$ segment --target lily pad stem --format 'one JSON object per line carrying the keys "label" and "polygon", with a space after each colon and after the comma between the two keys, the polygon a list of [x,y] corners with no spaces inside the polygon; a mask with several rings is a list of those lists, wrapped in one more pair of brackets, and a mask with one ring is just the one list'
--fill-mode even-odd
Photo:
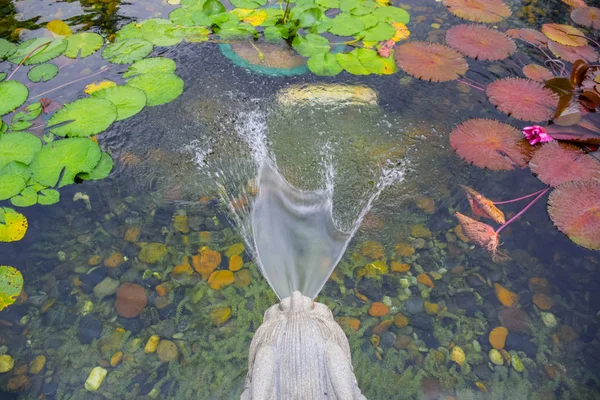
{"label": "lily pad stem", "polygon": [[505,204],[514,202],[522,200],[527,198],[532,197],[548,189],[542,189],[542,190],[517,198],[510,200],[495,202],[493,202],[494,205]]}
{"label": "lily pad stem", "polygon": [[52,42],[50,41],[48,42],[40,45],[35,48],[26,55],[21,61],[12,73],[8,76],[7,80],[10,80],[11,78],[18,70],[23,64],[34,52],[43,47],[48,47]]}
{"label": "lily pad stem", "polygon": [[497,229],[496,232],[498,234],[507,226],[512,222],[519,217],[524,213],[543,196],[546,192],[550,190],[550,188],[545,188],[547,189],[542,190],[530,203],[504,224]]}
{"label": "lily pad stem", "polygon": [[481,91],[485,91],[485,88],[479,86],[473,83],[470,83],[463,79],[459,78],[458,77],[457,81],[470,87]]}

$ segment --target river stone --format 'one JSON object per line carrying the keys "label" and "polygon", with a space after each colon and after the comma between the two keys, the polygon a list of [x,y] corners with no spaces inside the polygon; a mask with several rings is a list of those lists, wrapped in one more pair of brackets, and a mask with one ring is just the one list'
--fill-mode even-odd
{"label": "river stone", "polygon": [[102,325],[100,321],[90,315],[86,315],[80,320],[78,329],[77,334],[79,341],[83,344],[89,344],[95,339],[100,338],[102,331]]}
{"label": "river stone", "polygon": [[509,333],[506,339],[505,346],[506,349],[525,352],[529,358],[530,357],[535,358],[537,351],[537,345],[530,341],[526,335],[514,333]]}
{"label": "river stone", "polygon": [[153,326],[153,330],[161,337],[171,338],[177,331],[176,330],[176,326],[174,321],[172,320],[162,320],[155,325]]}
{"label": "river stone", "polygon": [[158,357],[161,362],[169,362],[177,359],[178,355],[178,350],[176,344],[171,341],[167,340],[161,340],[159,344],[156,352]]}
{"label": "river stone", "polygon": [[404,302],[404,307],[407,312],[413,315],[419,314],[419,313],[423,312],[424,306],[424,302],[421,298],[417,297],[412,297],[410,298]]}
{"label": "river stone", "polygon": [[116,293],[120,285],[120,281],[110,278],[111,277],[106,277],[99,283],[93,288],[94,293],[97,297],[101,299],[105,297],[110,296]]}
{"label": "river stone", "polygon": [[385,332],[381,335],[381,339],[380,344],[382,348],[389,348],[393,346],[395,342],[395,334],[391,332],[387,331],[389,332]]}
{"label": "river stone", "polygon": [[475,294],[472,292],[463,292],[459,293],[455,296],[457,303],[458,307],[466,311],[467,316],[473,316],[477,309],[477,304]]}
{"label": "river stone", "polygon": [[433,320],[431,317],[424,315],[418,314],[420,315],[415,315],[410,321],[410,325],[416,328],[426,331],[433,331],[434,327]]}

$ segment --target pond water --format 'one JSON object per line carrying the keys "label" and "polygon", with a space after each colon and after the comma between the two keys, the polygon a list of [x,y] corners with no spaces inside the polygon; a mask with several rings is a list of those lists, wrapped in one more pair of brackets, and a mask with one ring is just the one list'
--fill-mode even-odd
{"label": "pond water", "polygon": [[[314,75],[295,52],[248,39],[231,43],[215,40],[154,47],[150,56],[171,57],[184,84],[183,93],[166,104],[143,108],[137,115],[114,123],[93,138],[115,163],[108,178],[61,187],[59,203],[19,208],[5,200],[0,206],[15,208],[27,217],[29,227],[23,240],[0,244],[0,264],[18,267],[24,278],[23,294],[0,313],[0,354],[14,364],[0,375],[1,399],[239,399],[247,371],[247,350],[267,308],[279,301],[256,265],[248,223],[261,156],[270,158],[293,187],[312,191],[332,185],[334,222],[343,231],[357,230],[345,253],[316,300],[328,305],[349,338],[356,377],[363,394],[369,399],[600,399],[600,259],[597,252],[578,246],[555,228],[547,213],[545,197],[503,231],[500,238],[500,257],[494,257],[463,235],[454,212],[472,215],[462,184],[500,202],[547,188],[527,169],[495,171],[475,167],[457,156],[447,138],[456,125],[470,118],[493,118],[521,129],[528,124],[499,112],[478,88],[500,78],[522,75],[522,65],[545,62],[542,52],[520,41],[515,56],[501,61],[469,61],[469,80],[432,83],[416,79],[400,70],[394,74],[359,76],[345,72],[331,77]],[[45,25],[52,20],[64,20],[74,32],[95,32],[110,40],[126,24],[151,18],[167,18],[180,1],[37,1],[1,1],[0,37],[15,42],[38,37],[53,38]],[[57,105],[85,97],[86,85],[108,79],[121,84],[129,64],[109,64],[99,51],[82,59],[54,58],[60,74],[48,82],[29,83],[29,99],[49,98]],[[440,1],[391,2],[410,13],[410,40],[443,43],[447,29],[466,22],[451,14]],[[504,31],[511,28],[539,28],[544,23],[568,23],[571,7],[559,1],[507,1],[513,15],[492,26]],[[108,372],[97,390],[85,386],[91,372],[99,366]],[[508,219],[520,211],[527,201],[501,205]],[[42,137],[48,114],[27,130]],[[28,84],[26,65],[9,78]],[[3,60],[0,70],[12,74],[17,65]]]}

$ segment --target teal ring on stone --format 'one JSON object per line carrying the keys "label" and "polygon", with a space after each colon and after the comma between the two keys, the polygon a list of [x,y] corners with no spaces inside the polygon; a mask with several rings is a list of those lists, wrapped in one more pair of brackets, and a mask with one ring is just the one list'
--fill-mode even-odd
{"label": "teal ring on stone", "polygon": [[292,76],[304,74],[309,72],[308,68],[306,64],[291,68],[286,69],[269,67],[252,64],[241,57],[233,51],[231,45],[227,44],[220,44],[219,47],[223,55],[229,59],[233,64],[259,74],[269,76]]}

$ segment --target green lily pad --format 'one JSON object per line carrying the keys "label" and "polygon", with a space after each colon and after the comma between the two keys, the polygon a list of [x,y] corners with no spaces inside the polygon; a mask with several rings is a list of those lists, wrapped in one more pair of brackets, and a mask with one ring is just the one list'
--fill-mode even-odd
{"label": "green lily pad", "polygon": [[336,54],[337,61],[346,71],[354,75],[369,75],[370,71],[363,66],[356,52],[354,51],[348,53],[342,53]]}
{"label": "green lily pad", "polygon": [[384,7],[379,7],[373,11],[372,15],[376,17],[381,21],[386,22],[400,22],[406,24],[408,24],[410,20],[410,14],[405,10],[401,8],[390,6],[386,6]]}
{"label": "green lily pad", "polygon": [[102,53],[102,57],[109,60],[111,63],[118,64],[128,64],[142,59],[149,55],[153,48],[152,43],[146,40],[137,38],[131,38],[118,41],[106,47]]}
{"label": "green lily pad", "polygon": [[139,75],[131,79],[127,85],[135,87],[144,91],[147,98],[147,106],[155,106],[167,103],[177,98],[183,91],[184,84],[183,80],[176,75],[171,73],[150,72],[145,74]]}
{"label": "green lily pad", "polygon": [[109,154],[103,151],[101,158],[99,162],[93,170],[88,173],[83,173],[78,175],[78,177],[84,180],[98,180],[106,178],[110,173],[114,165],[113,160]]}
{"label": "green lily pad", "polygon": [[58,127],[50,128],[50,132],[59,136],[81,137],[90,136],[101,132],[108,128],[117,118],[117,107],[110,101],[102,98],[94,97],[79,99],[71,103],[67,104],[53,115],[48,122],[47,126],[51,127],[64,122],[73,121]]}
{"label": "green lily pad", "polygon": [[5,39],[0,39],[0,59],[5,59],[7,58],[15,51],[16,47],[14,44]]}
{"label": "green lily pad", "polygon": [[43,64],[37,65],[30,69],[27,76],[31,81],[36,83],[41,81],[44,82],[48,81],[53,78],[58,74],[59,70],[57,66],[51,63],[47,63]]}
{"label": "green lily pad", "polygon": [[218,32],[219,37],[224,40],[239,39],[247,37],[251,37],[255,35],[256,31],[255,27],[250,24],[246,23],[241,23],[236,26],[220,29]]}
{"label": "green lily pad", "polygon": [[12,174],[20,176],[27,182],[29,180],[31,173],[29,166],[23,163],[16,161],[12,161],[7,164],[4,167],[0,168],[0,175],[12,175]]}
{"label": "green lily pad", "polygon": [[231,4],[236,7],[248,9],[254,9],[262,6],[266,4],[267,0],[230,0]]}
{"label": "green lily pad", "polygon": [[29,133],[21,132],[15,132],[0,136],[0,168],[2,168],[12,161],[17,161],[29,165],[35,156],[40,150],[42,146],[41,141],[39,138]]}
{"label": "green lily pad", "polygon": [[315,4],[325,8],[340,8],[340,0],[316,0]]}
{"label": "green lily pad", "polygon": [[0,81],[2,81],[7,77],[7,73],[3,72],[0,72]]}
{"label": "green lily pad", "polygon": [[49,205],[57,203],[60,201],[60,194],[57,190],[53,189],[43,189],[38,193],[37,200],[38,204],[47,205]]}
{"label": "green lily pad", "polygon": [[176,63],[172,59],[164,57],[153,57],[140,60],[132,64],[122,76],[124,78],[130,78],[130,77],[150,72],[156,72],[171,73],[175,72],[176,68]]}
{"label": "green lily pad", "polygon": [[125,86],[116,86],[114,87],[106,88],[93,93],[92,97],[102,98],[110,101],[116,106],[117,114],[115,121],[119,121],[130,117],[140,112],[146,104],[146,97],[145,92],[135,87]]}
{"label": "green lily pad", "polygon": [[297,19],[298,21],[298,26],[302,28],[310,27],[316,24],[323,19],[324,15],[323,11],[317,7],[311,7],[311,8],[304,10],[299,14]]}
{"label": "green lily pad", "polygon": [[380,20],[372,15],[365,15],[363,16],[355,17],[362,21],[364,25],[364,29],[366,30],[375,26],[379,21]]}
{"label": "green lily pad", "polygon": [[67,138],[69,139],[56,140],[43,147],[31,164],[32,179],[48,187],[62,187],[73,183],[76,176],[81,173],[91,172],[98,164],[101,158],[101,151],[97,143],[87,138]]}
{"label": "green lily pad", "polygon": [[308,59],[307,63],[308,67],[311,71],[317,75],[324,76],[333,76],[339,74],[343,69],[338,62],[335,54],[330,53],[332,52],[323,53],[314,55]]}
{"label": "green lily pad", "polygon": [[396,31],[393,26],[387,23],[383,22],[379,22],[378,24],[358,34],[357,36],[362,37],[362,40],[365,41],[377,42],[387,40],[391,38],[395,35]]}
{"label": "green lily pad", "polygon": [[9,130],[13,132],[20,131],[27,129],[32,126],[32,123],[28,121],[18,121],[13,123],[9,126]]}
{"label": "green lily pad", "polygon": [[331,25],[329,32],[335,35],[342,36],[352,36],[366,28],[363,21],[359,17],[354,17],[349,13],[343,13],[338,15],[332,20]]}
{"label": "green lily pad", "polygon": [[192,15],[194,11],[189,8],[185,7],[181,7],[174,10],[168,16],[170,20],[174,23],[178,25],[185,26],[194,26],[195,24],[192,18]]}
{"label": "green lily pad", "polygon": [[29,92],[27,87],[18,81],[9,80],[7,81],[0,82],[0,116],[10,113],[23,104],[27,99]]}
{"label": "green lily pad", "polygon": [[355,50],[361,63],[369,72],[380,75],[387,74],[385,75],[392,74],[397,71],[397,68],[393,57],[386,58],[379,56],[376,50],[359,48]]}
{"label": "green lily pad", "polygon": [[298,35],[294,39],[292,43],[292,47],[300,54],[306,57],[310,57],[314,55],[324,53],[330,51],[330,46],[329,42],[325,37],[315,34],[310,33],[305,36]]}
{"label": "green lily pad", "polygon": [[0,266],[0,311],[13,304],[21,293],[23,286],[23,278],[21,272],[16,268],[9,266]]}
{"label": "green lily pad", "polygon": [[67,37],[67,48],[64,53],[65,56],[71,58],[77,58],[78,54],[81,58],[85,58],[91,55],[101,48],[104,43],[104,39],[99,34],[87,32],[81,32]]}
{"label": "green lily pad", "polygon": [[140,23],[136,22],[130,23],[123,27],[116,35],[118,41],[122,41],[124,39],[137,38],[146,40],[157,46],[171,46],[180,43],[184,35],[184,30],[174,25],[172,21],[167,19],[153,18]]}
{"label": "green lily pad", "polygon": [[[65,39],[61,39],[35,38],[36,39],[31,39],[19,44],[9,59],[12,62],[18,64],[22,62],[25,65],[30,65],[43,63],[57,57],[63,53],[67,47],[67,42]],[[24,62],[23,60],[29,55],[29,56]],[[42,46],[46,44],[48,46]]]}
{"label": "green lily pad", "polygon": [[31,187],[26,187],[19,193],[10,199],[12,205],[19,207],[28,207],[37,204],[38,200],[38,196],[36,190]]}
{"label": "green lily pad", "polygon": [[0,200],[5,200],[10,198],[20,193],[26,186],[26,182],[22,176],[18,174],[10,173],[2,173],[0,176]]}

